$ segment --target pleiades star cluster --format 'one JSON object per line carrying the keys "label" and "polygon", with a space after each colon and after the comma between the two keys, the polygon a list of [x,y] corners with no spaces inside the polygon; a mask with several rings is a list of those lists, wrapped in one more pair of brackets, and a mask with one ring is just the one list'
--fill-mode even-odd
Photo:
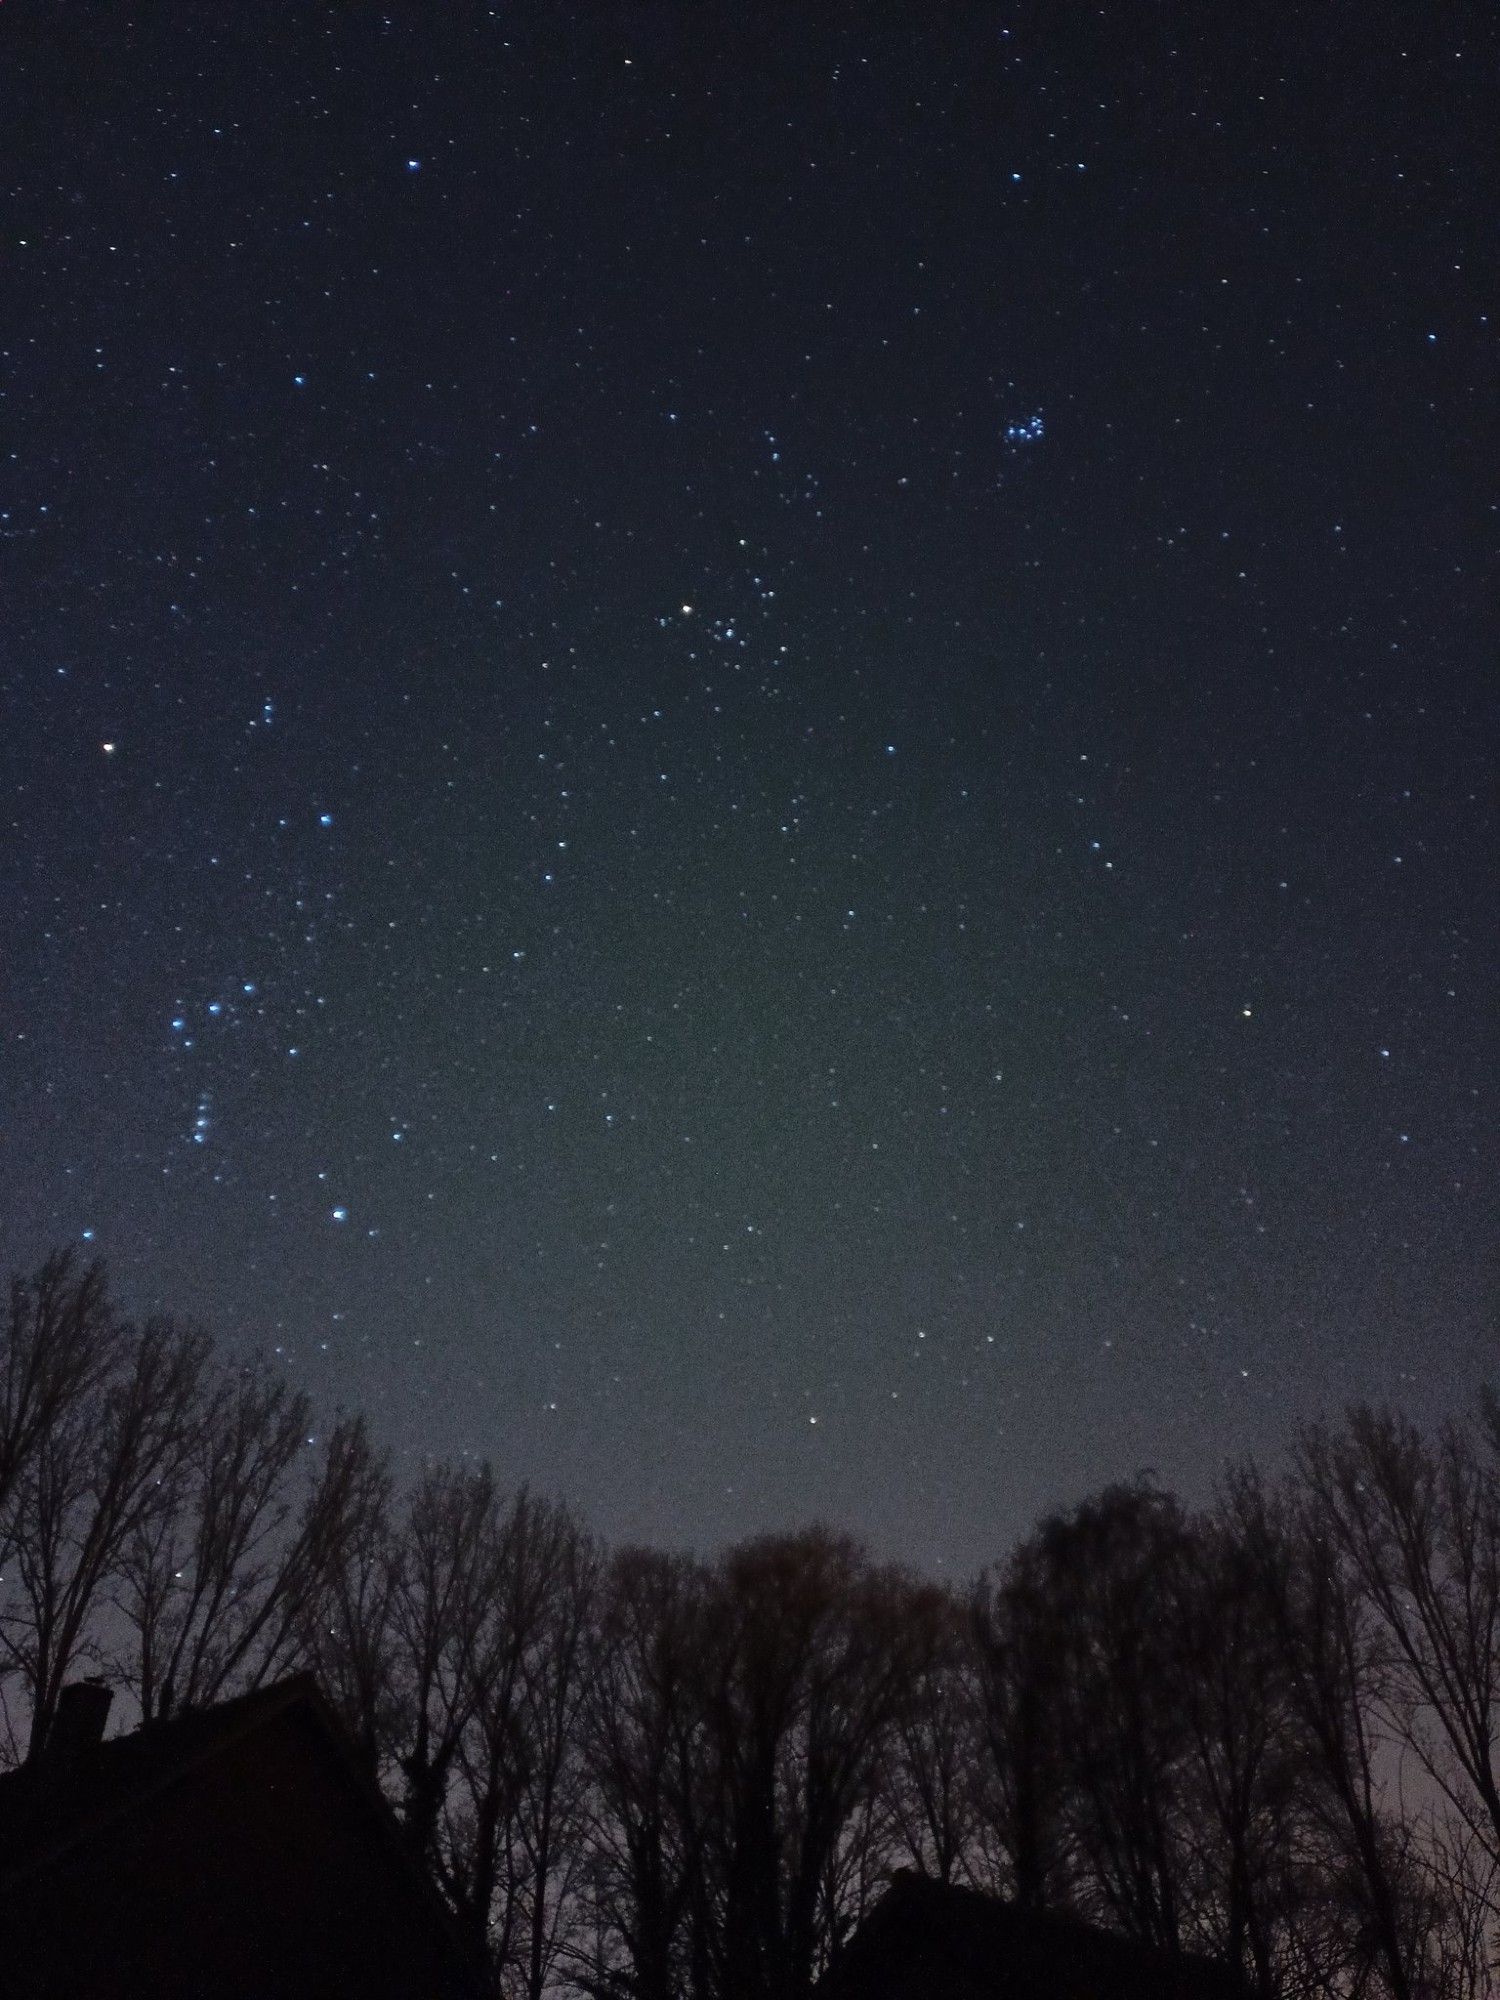
{"label": "pleiades star cluster", "polygon": [[1355,1397],[1394,1398],[1424,1419],[1463,1403],[1493,1366],[1493,716],[1497,515],[1496,22],[1486,9],[629,4],[70,7],[11,0],[0,15],[0,913],[0,1215],[11,1268],[64,1241],[104,1257],[127,1306],[200,1318],[228,1349],[266,1351],[327,1411],[363,1408],[398,1462],[469,1455],[571,1499],[608,1536],[697,1545],[819,1516],[945,1574],[993,1559],[1039,1510],[1145,1468],[1200,1499],[1227,1458],[1275,1460],[1302,1421]]}

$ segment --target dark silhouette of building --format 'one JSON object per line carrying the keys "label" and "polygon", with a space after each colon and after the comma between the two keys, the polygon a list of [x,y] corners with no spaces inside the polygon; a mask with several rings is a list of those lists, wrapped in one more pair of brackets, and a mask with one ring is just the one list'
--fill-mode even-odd
{"label": "dark silhouette of building", "polygon": [[1242,1985],[1227,1968],[1206,1959],[1166,1955],[1062,1913],[1028,1911],[967,1888],[948,1886],[903,1870],[839,1954],[817,1989],[817,2000],[1245,2000]]}
{"label": "dark silhouette of building", "polygon": [[310,1676],[299,1676],[231,1701],[102,1742],[109,1691],[85,1683],[67,1690],[45,1748],[19,1770],[0,1779],[0,1993],[12,2000],[352,2000],[475,2000],[485,1987],[435,1891],[407,1851],[397,1822]]}

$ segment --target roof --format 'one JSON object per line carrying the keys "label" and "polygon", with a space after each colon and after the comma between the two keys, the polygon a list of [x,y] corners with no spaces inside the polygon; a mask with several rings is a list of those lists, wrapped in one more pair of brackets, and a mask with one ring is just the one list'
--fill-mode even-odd
{"label": "roof", "polygon": [[149,1816],[153,1802],[265,1729],[290,1726],[305,1738],[309,1731],[323,1754],[316,1759],[351,1800],[373,1848],[384,1854],[393,1887],[399,1883],[434,1935],[472,1983],[478,1968],[445,1903],[408,1847],[392,1809],[359,1758],[342,1725],[310,1674],[300,1674],[210,1707],[193,1710],[63,1756],[45,1754],[0,1778],[0,1906],[23,1908],[28,1903],[27,1886],[81,1849],[106,1852],[127,1821]]}
{"label": "roof", "polygon": [[819,2000],[920,2000],[939,1992],[948,2000],[1243,2000],[1243,1986],[1228,1967],[1207,1959],[1166,1954],[1065,1913],[1027,1910],[982,1893],[902,1871],[837,1957],[818,1989]]}
{"label": "roof", "polygon": [[10,1887],[19,1877],[56,1860],[127,1812],[134,1812],[207,1759],[289,1711],[306,1706],[353,1768],[342,1730],[311,1675],[301,1674],[205,1709],[191,1710],[60,1759],[43,1755],[0,1778],[0,1892]]}

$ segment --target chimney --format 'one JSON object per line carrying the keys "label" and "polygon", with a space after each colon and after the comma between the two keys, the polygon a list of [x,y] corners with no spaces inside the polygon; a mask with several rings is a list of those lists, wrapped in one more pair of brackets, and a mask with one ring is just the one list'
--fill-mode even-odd
{"label": "chimney", "polygon": [[102,1742],[112,1699],[112,1689],[100,1679],[88,1679],[64,1685],[60,1691],[55,1715],[45,1743],[45,1753],[50,1757],[71,1757],[95,1748]]}

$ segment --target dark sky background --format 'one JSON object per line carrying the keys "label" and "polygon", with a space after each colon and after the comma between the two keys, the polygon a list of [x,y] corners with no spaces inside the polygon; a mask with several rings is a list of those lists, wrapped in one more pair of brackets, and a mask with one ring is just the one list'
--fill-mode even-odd
{"label": "dark sky background", "polygon": [[70,1239],[103,1254],[128,1305],[201,1317],[230,1346],[270,1348],[323,1405],[363,1406],[400,1455],[473,1453],[573,1499],[604,1533],[696,1545],[818,1515],[948,1573],[997,1556],[1039,1510],[1146,1466],[1198,1498],[1230,1454],[1278,1455],[1300,1421],[1368,1395],[1435,1416],[1494,1370],[1493,562],[1500,539],[1495,19],[1488,8],[877,5],[11,5],[0,16],[0,1007],[0,1231],[12,1267]]}

